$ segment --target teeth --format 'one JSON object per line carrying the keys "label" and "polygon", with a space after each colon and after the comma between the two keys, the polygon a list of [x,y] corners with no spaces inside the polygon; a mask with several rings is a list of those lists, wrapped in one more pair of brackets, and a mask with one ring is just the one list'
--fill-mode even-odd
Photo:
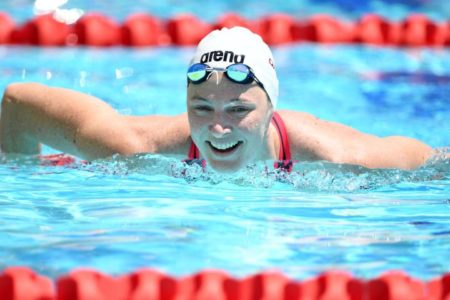
{"label": "teeth", "polygon": [[210,141],[211,145],[215,148],[219,149],[220,150],[225,150],[233,147],[237,145],[238,143],[239,142],[227,143],[223,143],[223,144]]}

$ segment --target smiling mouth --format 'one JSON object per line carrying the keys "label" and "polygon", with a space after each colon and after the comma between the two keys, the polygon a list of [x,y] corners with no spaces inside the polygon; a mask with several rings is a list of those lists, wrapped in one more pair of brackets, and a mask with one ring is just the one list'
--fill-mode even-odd
{"label": "smiling mouth", "polygon": [[214,151],[222,153],[228,153],[233,151],[234,150],[243,143],[242,141],[238,141],[233,143],[217,143],[209,141],[207,141],[207,143]]}

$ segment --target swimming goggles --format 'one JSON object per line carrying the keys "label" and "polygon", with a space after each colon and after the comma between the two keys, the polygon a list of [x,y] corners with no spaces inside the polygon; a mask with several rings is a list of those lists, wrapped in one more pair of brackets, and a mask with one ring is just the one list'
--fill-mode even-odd
{"label": "swimming goggles", "polygon": [[242,63],[238,63],[230,65],[226,68],[214,68],[202,63],[197,63],[189,66],[187,73],[188,83],[198,84],[208,79],[212,71],[217,71],[224,72],[227,78],[233,82],[242,84],[246,84],[251,83],[253,80],[265,90],[263,85],[257,78],[254,74],[250,67]]}

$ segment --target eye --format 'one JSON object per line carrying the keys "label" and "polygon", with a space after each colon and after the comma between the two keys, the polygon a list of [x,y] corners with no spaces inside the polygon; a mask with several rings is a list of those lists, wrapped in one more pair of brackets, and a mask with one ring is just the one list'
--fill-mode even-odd
{"label": "eye", "polygon": [[195,111],[202,112],[208,112],[213,111],[212,107],[205,105],[195,105],[197,106],[193,106],[193,108]]}
{"label": "eye", "polygon": [[232,113],[236,113],[240,114],[247,113],[251,110],[249,107],[243,106],[235,106],[231,108],[230,107],[230,112]]}

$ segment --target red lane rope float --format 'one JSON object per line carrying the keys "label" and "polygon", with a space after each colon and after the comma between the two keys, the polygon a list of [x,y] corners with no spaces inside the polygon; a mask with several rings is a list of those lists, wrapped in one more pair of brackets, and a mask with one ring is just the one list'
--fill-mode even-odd
{"label": "red lane rope float", "polygon": [[12,267],[4,270],[0,277],[0,299],[17,300],[32,300],[36,299],[45,300],[55,299],[55,293],[54,286],[51,280],[48,278],[37,274],[29,268],[21,267]]}
{"label": "red lane rope float", "polygon": [[99,14],[93,14],[88,14],[79,19],[75,24],[74,31],[77,37],[77,43],[82,45],[86,45],[100,47],[104,47],[118,45],[121,43],[121,32],[120,25],[112,19],[106,16]]}
{"label": "red lane rope float", "polygon": [[173,44],[180,46],[189,46],[198,44],[199,41],[213,29],[213,26],[199,20],[194,16],[186,14],[187,15],[180,15],[168,20],[167,26],[167,30]]}
{"label": "red lane rope float", "polygon": [[259,22],[259,33],[269,45],[280,45],[294,42],[301,39],[301,37],[299,34],[299,27],[296,20],[291,16],[283,14],[275,14],[262,18]]}
{"label": "red lane rope float", "polygon": [[380,16],[372,14],[369,14],[362,17],[357,23],[355,27],[355,42],[360,43],[376,45],[382,46],[395,45],[399,45],[401,40],[401,25],[397,23],[390,22],[384,18]]}
{"label": "red lane rope float", "polygon": [[21,26],[15,29],[12,40],[14,42],[36,45],[47,46],[65,46],[67,41],[66,39],[71,32],[72,28],[66,24],[59,22],[49,15],[42,15],[30,20]]}
{"label": "red lane rope float", "polygon": [[11,41],[11,36],[13,31],[15,27],[15,23],[14,22],[10,16],[4,13],[0,12],[0,44],[9,44]]}
{"label": "red lane rope float", "polygon": [[347,23],[327,15],[317,15],[306,21],[302,24],[300,24],[300,37],[307,41],[315,42],[320,43],[351,43],[354,39],[354,28],[353,24]]}
{"label": "red lane rope float", "polygon": [[219,18],[214,25],[214,29],[219,29],[225,27],[230,28],[235,26],[239,26],[248,28],[254,32],[259,33],[259,30],[257,22],[248,20],[241,16],[235,13],[226,13],[219,17]]}
{"label": "red lane rope float", "polygon": [[235,13],[228,13],[223,15],[213,24],[208,24],[189,14],[178,15],[167,20],[162,20],[149,14],[141,13],[131,15],[121,23],[99,13],[88,13],[71,26],[54,19],[51,15],[38,16],[22,24],[16,25],[9,15],[0,12],[0,44],[9,44],[51,46],[73,46],[77,45],[101,47],[116,46],[131,46],[135,47],[152,46],[190,46],[195,45],[211,30],[222,27],[243,26],[261,35],[266,42],[271,45],[282,45],[297,42],[334,43],[358,43],[378,45],[418,47],[429,46],[439,47],[450,46],[450,22],[436,22],[421,14],[414,14],[399,22],[394,22],[374,14],[365,15],[355,22],[349,22],[335,18],[329,15],[316,15],[303,20],[299,20],[289,15],[277,13],[262,18],[258,20],[249,20]]}
{"label": "red lane rope float", "polygon": [[449,24],[437,24],[432,21],[423,15],[410,15],[403,23],[403,44],[409,46],[424,46],[428,45],[435,46],[441,46],[445,45],[446,41],[449,37],[448,28]]}
{"label": "red lane rope float", "polygon": [[141,47],[146,46],[161,46],[170,44],[170,39],[169,35],[165,31],[163,22],[156,17],[145,14],[135,14],[128,17],[124,22],[122,26],[122,42],[124,45]]}
{"label": "red lane rope float", "polygon": [[0,298],[11,300],[178,300],[186,299],[199,300],[306,300],[359,300],[363,299],[372,300],[437,300],[450,298],[450,273],[446,274],[427,282],[418,280],[398,271],[391,271],[373,279],[364,280],[352,277],[349,273],[338,271],[327,271],[313,278],[301,281],[292,280],[280,273],[274,272],[263,272],[240,279],[230,276],[225,272],[217,270],[205,270],[189,276],[178,278],[150,269],[142,269],[126,275],[115,277],[90,269],[80,269],[58,278],[53,282],[48,278],[40,275],[25,267],[11,267],[4,270],[0,277]]}

